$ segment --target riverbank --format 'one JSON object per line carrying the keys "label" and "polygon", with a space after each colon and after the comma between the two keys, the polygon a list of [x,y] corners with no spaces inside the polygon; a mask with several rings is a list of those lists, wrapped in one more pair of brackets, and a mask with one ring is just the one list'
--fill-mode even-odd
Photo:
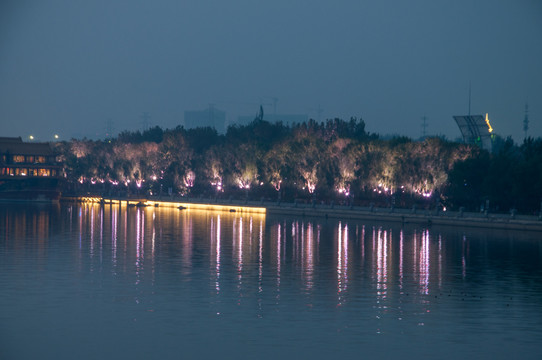
{"label": "riverbank", "polygon": [[207,210],[246,213],[264,213],[270,215],[288,215],[306,217],[315,217],[395,222],[403,224],[416,224],[428,226],[457,226],[494,229],[534,231],[542,231],[542,219],[537,216],[476,213],[469,212],[435,211],[407,209],[347,206],[338,206],[323,204],[309,204],[257,201],[241,201],[231,200],[176,197],[64,197],[60,201],[85,202],[94,202],[106,204],[124,204],[128,206],[139,206],[172,207],[184,210]]}

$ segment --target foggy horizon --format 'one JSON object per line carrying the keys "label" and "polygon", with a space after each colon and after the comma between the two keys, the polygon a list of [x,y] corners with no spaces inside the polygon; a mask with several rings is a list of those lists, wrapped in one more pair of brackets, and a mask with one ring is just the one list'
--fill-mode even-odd
{"label": "foggy horizon", "polygon": [[235,123],[239,116],[255,116],[262,104],[266,114],[273,114],[276,97],[276,114],[304,114],[315,120],[362,118],[370,133],[403,135],[416,139],[422,135],[422,117],[427,117],[426,135],[443,135],[452,141],[462,136],[452,116],[469,113],[469,86],[471,114],[488,114],[496,134],[521,142],[524,137],[523,124],[526,102],[529,106],[529,136],[542,137],[542,2],[531,0],[504,2],[463,0],[452,2],[416,0],[408,3],[388,0],[375,3],[344,0],[339,2],[317,1],[216,1],[92,1],[3,1],[0,9],[0,136],[35,136],[36,140],[48,141],[57,133],[62,141],[75,137],[103,138],[110,118],[115,132],[142,130],[142,113],[150,114],[149,125],[166,129],[184,125],[184,111],[205,110],[211,104],[226,113],[226,125]]}

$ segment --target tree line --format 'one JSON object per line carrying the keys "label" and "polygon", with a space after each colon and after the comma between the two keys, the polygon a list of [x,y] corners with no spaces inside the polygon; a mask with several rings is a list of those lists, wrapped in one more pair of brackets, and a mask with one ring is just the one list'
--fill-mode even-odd
{"label": "tree line", "polygon": [[418,141],[405,137],[382,138],[365,130],[363,119],[352,118],[348,120],[332,119],[322,122],[311,120],[300,124],[288,125],[257,119],[247,125],[231,125],[223,135],[208,127],[185,129],[180,126],[173,129],[151,128],[145,131],[123,132],[114,138],[94,141],[86,139],[55,143],[56,149],[63,164],[68,188],[77,192],[135,193],[143,194],[192,196],[283,201],[328,202],[363,205],[436,208],[479,210],[483,208],[503,212],[514,208],[521,212],[539,212],[542,195],[542,139],[528,138],[519,146],[510,139],[496,138],[491,153],[473,145],[449,141],[441,137],[431,137]]}

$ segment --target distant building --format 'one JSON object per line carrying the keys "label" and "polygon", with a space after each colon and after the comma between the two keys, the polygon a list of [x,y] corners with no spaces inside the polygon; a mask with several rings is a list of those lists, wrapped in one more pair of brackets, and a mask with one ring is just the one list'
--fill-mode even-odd
{"label": "distant building", "polygon": [[[291,125],[297,123],[302,123],[308,121],[308,115],[304,114],[264,114],[262,119],[271,123],[280,122],[286,125]],[[258,115],[252,116],[239,116],[236,124],[242,125],[246,125],[253,121]]]}
{"label": "distant building", "polygon": [[185,111],[184,116],[185,126],[187,129],[201,127],[211,127],[216,129],[218,133],[225,133],[226,113],[218,109],[211,105],[207,109],[199,111]]}
{"label": "distant building", "polygon": [[493,129],[489,122],[488,113],[485,116],[479,115],[453,116],[461,132],[464,142],[468,144],[474,144],[489,151],[492,151],[492,135]]}
{"label": "distant building", "polygon": [[25,200],[33,200],[58,201],[60,194],[58,187],[58,180],[60,179],[62,166],[56,160],[56,156],[49,143],[43,143],[23,142],[21,138],[0,137],[0,199]]}

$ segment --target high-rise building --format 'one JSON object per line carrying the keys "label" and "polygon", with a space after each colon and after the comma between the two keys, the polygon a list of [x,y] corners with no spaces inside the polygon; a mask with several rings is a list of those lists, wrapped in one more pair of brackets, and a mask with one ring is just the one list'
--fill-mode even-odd
{"label": "high-rise building", "polygon": [[186,129],[201,127],[211,127],[216,129],[218,133],[224,133],[225,131],[226,113],[216,108],[211,104],[207,109],[198,111],[184,111],[184,120]]}

